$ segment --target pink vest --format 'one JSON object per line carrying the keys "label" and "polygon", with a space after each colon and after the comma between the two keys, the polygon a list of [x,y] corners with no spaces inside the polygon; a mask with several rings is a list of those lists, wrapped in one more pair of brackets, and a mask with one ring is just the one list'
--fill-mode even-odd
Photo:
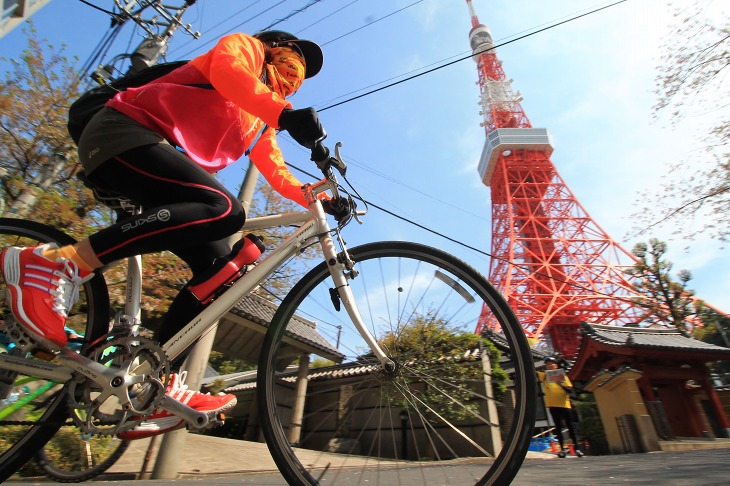
{"label": "pink vest", "polygon": [[116,95],[107,105],[161,134],[172,143],[183,149],[189,157],[210,173],[214,173],[237,161],[254,141],[263,124],[260,119],[245,112],[219,94],[195,66],[188,64],[140,88],[131,88]]}

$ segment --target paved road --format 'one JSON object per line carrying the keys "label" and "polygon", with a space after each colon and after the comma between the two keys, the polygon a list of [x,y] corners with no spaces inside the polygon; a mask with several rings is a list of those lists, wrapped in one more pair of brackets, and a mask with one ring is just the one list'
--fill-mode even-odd
{"label": "paved road", "polygon": [[[689,451],[576,458],[570,457],[563,459],[543,457],[526,460],[512,486],[542,485],[553,486],[619,485],[704,486],[726,486],[730,484],[730,449],[717,449],[702,451]],[[238,473],[226,475],[202,473],[198,476],[174,480],[137,481],[116,479],[112,484],[107,481],[92,481],[84,484],[131,486],[149,485],[153,486],[195,484],[203,483],[207,485],[245,484],[266,486],[271,485],[285,485],[283,479],[276,473]],[[355,484],[424,484],[419,470],[403,468],[393,472],[387,477],[381,473],[378,479],[357,473],[352,478],[338,478],[337,486]],[[448,477],[429,477],[428,486],[447,484],[464,484],[451,482]],[[37,482],[13,481],[12,486],[38,484]]]}

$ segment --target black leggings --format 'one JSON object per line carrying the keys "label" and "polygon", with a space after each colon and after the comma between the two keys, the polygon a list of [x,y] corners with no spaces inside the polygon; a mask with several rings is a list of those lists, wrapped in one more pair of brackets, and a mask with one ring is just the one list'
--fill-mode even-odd
{"label": "black leggings", "polygon": [[130,199],[144,208],[144,212],[138,215],[130,216],[90,236],[91,245],[100,261],[105,264],[134,255],[170,250],[177,254],[190,265],[194,273],[200,270],[199,259],[206,268],[212,259],[220,256],[221,247],[217,241],[227,237],[240,229],[245,219],[244,211],[239,201],[213,177],[179,151],[167,144],[155,144],[132,149],[102,164],[88,177],[91,182]]}
{"label": "black leggings", "polygon": [[572,422],[571,409],[562,407],[549,407],[549,410],[557,431],[556,435],[558,439],[561,450],[564,449],[564,441],[562,433],[562,429],[563,423],[567,427],[569,435],[576,449],[580,449]]}
{"label": "black leggings", "polygon": [[[127,217],[90,236],[90,243],[100,261],[105,264],[131,256],[167,250],[171,251],[188,264],[194,276],[188,285],[198,283],[195,277],[210,269],[216,259],[228,255],[231,250],[226,238],[240,229],[245,220],[245,213],[240,202],[212,176],[182,153],[168,144],[153,144],[129,150],[102,164],[88,176],[89,181],[102,188],[130,199],[144,208],[144,213]],[[187,290],[187,285],[174,300],[166,316],[159,339],[163,342],[170,338],[203,308]]]}

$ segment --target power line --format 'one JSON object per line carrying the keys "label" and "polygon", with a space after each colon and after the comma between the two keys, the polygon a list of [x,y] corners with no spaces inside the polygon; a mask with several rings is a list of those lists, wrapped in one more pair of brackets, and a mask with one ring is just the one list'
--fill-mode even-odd
{"label": "power line", "polygon": [[323,0],[311,0],[308,4],[301,8],[295,10],[291,12],[286,16],[282,18],[277,20],[259,30],[265,31],[269,30],[273,27],[305,11],[310,7],[317,3],[321,2]]}
{"label": "power line", "polygon": [[526,38],[587,16],[617,5],[625,2],[628,0],[619,0],[608,5],[600,7],[585,13],[577,15],[531,32],[501,43],[490,48],[461,57],[436,67],[405,78],[367,92],[317,110],[321,112],[381,91],[436,71],[465,60],[470,59],[475,55],[484,53]]}
{"label": "power line", "polygon": [[100,11],[112,17],[115,17],[116,15],[114,12],[106,10],[86,0],[78,0],[82,3],[92,8]]}
{"label": "power line", "polygon": [[[282,0],[272,6],[258,13],[238,24],[234,26],[223,34],[229,33],[247,23],[267,13],[272,9],[286,2],[288,0]],[[200,48],[209,45],[218,41],[219,36],[216,36],[207,42],[197,46],[197,47],[181,55],[183,58],[196,51]],[[244,9],[238,13],[242,12]]]}
{"label": "power line", "polygon": [[[324,46],[347,36],[355,32],[370,26],[380,21],[415,5],[422,2],[424,0],[419,0],[399,9],[369,22],[364,25],[350,31],[319,45]],[[267,30],[274,26],[279,24],[302,12],[306,11],[309,7],[323,0],[311,0],[309,4],[292,12],[283,18],[278,20],[259,30]],[[339,8],[297,32],[301,32],[338,13],[360,0],[355,0]],[[287,0],[283,0],[264,11],[249,18],[228,30],[223,34],[228,33],[264,14],[273,8],[278,6]],[[198,46],[198,48],[205,46],[217,41],[217,36],[204,44]],[[196,51],[196,48],[181,55],[184,57]]]}
{"label": "power line", "polygon": [[417,1],[390,13],[384,16],[369,22],[364,25],[353,30],[328,41],[320,45],[325,46],[336,41],[341,39],[353,33],[363,29],[372,25],[378,22],[396,14],[405,10],[417,4],[422,2],[424,0],[417,0]]}
{"label": "power line", "polygon": [[[356,167],[366,171],[401,187],[409,190],[436,202],[440,205],[449,207],[462,213],[467,214],[484,222],[487,222],[483,216],[466,210],[450,202],[438,198],[433,195],[404,183],[393,177],[371,168],[370,166],[351,157],[347,155],[346,160],[348,165]],[[277,140],[284,140],[297,149],[303,152],[307,152],[299,144],[295,142],[289,137],[282,137],[283,132],[279,132],[277,136]],[[300,171],[308,176],[313,177],[312,174],[306,172],[292,164],[291,167]]]}
{"label": "power line", "polygon": [[[492,259],[499,260],[520,269],[534,274],[543,276],[558,282],[570,285],[575,288],[619,300],[629,303],[636,303],[631,298],[618,296],[587,287],[576,282],[563,279],[551,274],[540,271],[528,266],[514,262],[502,257],[496,256],[490,253],[467,244],[454,238],[407,218],[376,204],[370,201],[362,199],[365,204],[404,222],[419,228],[427,232],[456,244],[457,245]],[[293,164],[287,162],[286,164],[291,167],[314,179],[320,179],[317,176]]]}
{"label": "power line", "polygon": [[339,8],[327,15],[312,23],[297,31],[297,35],[298,34],[308,29],[334,15],[340,12],[346,8],[358,2],[360,0],[354,0],[349,3]]}

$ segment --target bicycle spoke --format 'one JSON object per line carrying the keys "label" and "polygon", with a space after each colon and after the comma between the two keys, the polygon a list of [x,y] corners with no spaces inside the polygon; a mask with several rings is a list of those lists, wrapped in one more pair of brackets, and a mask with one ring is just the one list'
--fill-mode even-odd
{"label": "bicycle spoke", "polygon": [[[329,270],[323,264],[304,277],[282,303],[267,334],[259,371],[259,404],[264,413],[264,432],[278,466],[289,481],[304,484],[337,484],[345,481],[390,484],[401,479],[402,467],[407,467],[409,482],[416,475],[423,484],[498,484],[512,477],[527,448],[534,407],[534,374],[524,334],[504,301],[482,277],[459,261],[433,249],[405,243],[383,243],[350,250],[359,275],[350,284],[366,326],[396,367],[384,370],[344,312],[332,312]],[[284,354],[281,341],[290,320],[302,315],[317,325],[338,326],[339,363],[309,371],[306,395],[292,397],[296,373],[279,371],[293,359],[289,347]],[[505,335],[506,352],[501,361],[511,361],[513,388],[505,391],[500,386],[506,379],[494,346],[473,333],[485,307],[497,309],[505,329],[521,331]],[[287,438],[294,422],[302,430],[295,448],[290,447]],[[293,401],[303,399],[306,412],[302,417],[292,417]],[[502,423],[497,412],[500,408],[512,420]],[[482,474],[475,474],[475,464],[483,464]],[[498,370],[485,375],[486,366]]]}

